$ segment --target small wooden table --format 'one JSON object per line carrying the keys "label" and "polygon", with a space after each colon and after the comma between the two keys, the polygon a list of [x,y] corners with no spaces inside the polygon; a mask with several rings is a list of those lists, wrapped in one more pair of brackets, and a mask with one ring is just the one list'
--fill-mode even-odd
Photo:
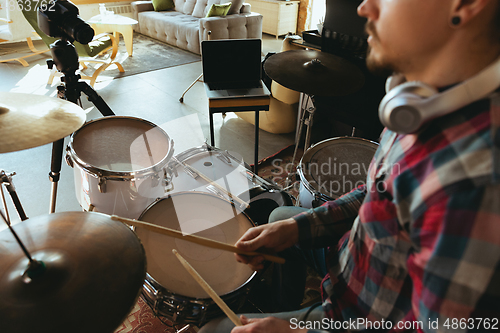
{"label": "small wooden table", "polygon": [[258,171],[258,157],[259,135],[259,111],[269,111],[270,96],[260,96],[258,97],[241,97],[235,98],[215,99],[209,98],[210,131],[211,145],[215,146],[214,126],[213,115],[215,113],[250,111],[255,111],[255,139],[254,162],[254,168],[253,172],[257,175]]}
{"label": "small wooden table", "polygon": [[87,22],[91,24],[96,34],[108,32],[113,32],[114,38],[119,38],[118,33],[122,34],[128,54],[132,57],[133,49],[133,30],[132,26],[138,23],[138,21],[134,19],[116,14],[112,15],[107,15],[102,19],[100,14],[93,17],[89,20]]}

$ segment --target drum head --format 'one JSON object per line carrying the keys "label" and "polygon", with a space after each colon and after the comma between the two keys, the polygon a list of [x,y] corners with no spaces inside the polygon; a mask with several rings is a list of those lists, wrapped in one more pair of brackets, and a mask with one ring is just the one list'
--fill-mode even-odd
{"label": "drum head", "polygon": [[366,177],[372,159],[378,147],[377,143],[365,139],[350,137],[344,137],[325,140],[318,143],[309,148],[304,155],[301,161],[302,168],[300,172],[301,181],[307,183],[306,188],[312,192],[319,192],[332,198],[337,198],[342,195],[349,192],[358,186],[366,183]]}
{"label": "drum head", "polygon": [[86,164],[104,170],[118,172],[134,172],[152,167],[162,162],[168,155],[172,148],[167,134],[163,130],[152,123],[142,119],[129,117],[104,117],[90,122],[74,133],[70,144],[78,158]]}
{"label": "drum head", "polygon": [[[237,262],[233,253],[210,248],[143,229],[138,227],[135,231],[143,243],[146,253],[149,275],[166,289],[176,294],[196,298],[209,298],[206,293],[186,270],[172,253],[172,249],[176,249],[195,269],[219,295],[224,295],[236,290],[250,280],[254,273],[248,266]],[[230,203],[214,195],[198,192],[182,192],[162,199],[154,203],[141,215],[140,220],[182,231],[187,234],[192,234],[230,244],[234,244],[253,224],[247,216],[239,211]]]}

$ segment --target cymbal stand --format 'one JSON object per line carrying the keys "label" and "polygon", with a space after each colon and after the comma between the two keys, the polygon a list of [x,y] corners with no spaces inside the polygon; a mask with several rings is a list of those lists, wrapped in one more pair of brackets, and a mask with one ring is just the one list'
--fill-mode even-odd
{"label": "cymbal stand", "polygon": [[[93,103],[103,116],[111,116],[115,114],[96,91],[90,85],[83,81],[80,81],[81,76],[75,73],[79,66],[78,55],[74,45],[64,38],[50,45],[51,52],[53,59],[46,62],[50,70],[55,65],[59,72],[64,73],[61,77],[62,84],[57,87],[58,91],[58,97],[69,101],[81,106],[80,96],[82,92],[89,97],[87,99]],[[51,168],[49,175],[49,179],[52,183],[50,207],[49,213],[54,213],[55,211],[57,192],[57,187],[60,176],[64,143],[64,138],[53,143],[52,153]]]}
{"label": "cymbal stand", "polygon": [[[302,133],[303,127],[305,124],[307,127],[304,145],[304,153],[310,145],[311,135],[311,131],[313,123],[314,114],[317,108],[314,105],[314,95],[304,94],[306,96],[305,101],[303,100],[301,104],[301,119],[300,119],[298,132],[296,134],[295,146],[293,155],[291,163],[293,168],[295,161]],[[296,172],[290,172],[287,177],[285,182],[285,186],[289,187],[291,183],[290,177]],[[311,106],[308,107],[310,101]]]}
{"label": "cymbal stand", "polygon": [[10,225],[10,219],[4,195],[3,189],[1,185],[5,185],[11,197],[13,203],[19,216],[22,221],[28,219],[25,213],[15,189],[15,187],[12,181],[12,176],[16,174],[14,173],[7,174],[4,170],[0,170],[0,189],[1,194],[5,212],[6,215],[5,219],[6,223]]}
{"label": "cymbal stand", "polygon": [[5,198],[4,191],[3,193],[3,188],[4,187],[0,186],[0,194],[2,198],[2,202],[6,217],[6,221],[10,226],[10,218],[7,205]]}
{"label": "cymbal stand", "polygon": [[29,252],[11,225],[0,209],[0,216],[4,221],[7,225],[10,231],[21,248],[23,252],[29,261],[28,266],[26,270],[23,275],[25,283],[29,283],[32,279],[41,275],[46,269],[44,262],[33,259]]}

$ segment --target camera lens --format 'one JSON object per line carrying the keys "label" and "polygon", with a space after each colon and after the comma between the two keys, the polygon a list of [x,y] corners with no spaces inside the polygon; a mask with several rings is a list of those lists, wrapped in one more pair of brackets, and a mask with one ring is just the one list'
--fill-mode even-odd
{"label": "camera lens", "polygon": [[38,12],[38,24],[42,31],[52,37],[59,37],[67,39],[71,42],[76,41],[82,44],[87,44],[92,41],[94,34],[94,30],[84,21],[80,18],[78,8],[70,2],[66,0],[56,0],[51,7],[46,7],[40,6]]}
{"label": "camera lens", "polygon": [[82,44],[88,44],[93,39],[94,35],[94,30],[86,23],[78,17],[72,17],[71,19],[66,21],[63,27],[62,27],[65,32],[78,42]]}

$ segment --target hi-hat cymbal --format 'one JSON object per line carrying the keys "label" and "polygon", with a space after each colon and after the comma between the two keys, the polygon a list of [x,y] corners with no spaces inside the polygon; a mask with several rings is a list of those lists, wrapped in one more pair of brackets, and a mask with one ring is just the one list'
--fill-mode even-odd
{"label": "hi-hat cymbal", "polygon": [[42,261],[47,268],[30,281],[26,281],[22,274],[27,270],[28,261],[8,228],[0,233],[0,320],[2,332],[36,333],[85,333],[94,332],[111,333],[119,326],[132,309],[140,293],[146,273],[146,262],[144,250],[139,240],[130,228],[104,214],[79,212],[65,212],[36,217],[13,225],[14,229],[34,260]]}
{"label": "hi-hat cymbal", "polygon": [[69,135],[82,126],[86,119],[86,114],[80,107],[73,103],[58,98],[39,95],[4,92],[0,92],[0,134],[0,153],[16,151],[35,147],[50,143]]}
{"label": "hi-hat cymbal", "polygon": [[329,53],[309,50],[292,50],[275,54],[268,58],[264,64],[264,70],[270,78],[282,85],[290,89],[306,93],[310,95],[325,96],[344,96],[355,92],[363,86],[364,82],[364,76],[360,69],[355,65],[347,60]]}

